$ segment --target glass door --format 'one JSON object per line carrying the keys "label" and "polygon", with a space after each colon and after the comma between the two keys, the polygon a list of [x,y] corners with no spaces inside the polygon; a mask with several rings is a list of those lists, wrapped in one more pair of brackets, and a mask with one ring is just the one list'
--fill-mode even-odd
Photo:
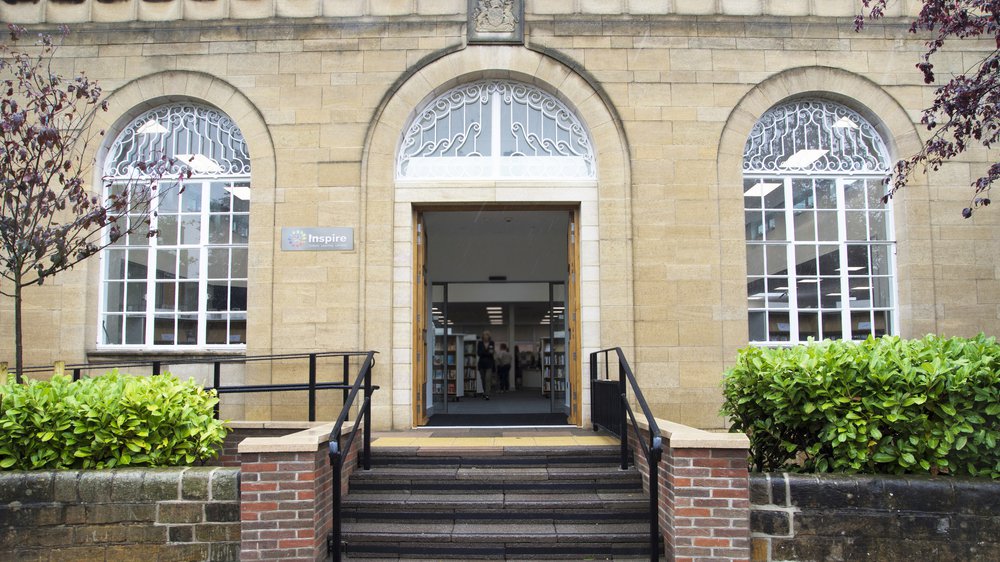
{"label": "glass door", "polygon": [[549,283],[549,296],[548,311],[543,320],[543,324],[548,324],[549,332],[547,337],[543,337],[540,343],[540,354],[542,358],[542,373],[543,393],[549,400],[549,408],[552,413],[568,413],[568,391],[567,349],[566,298],[566,283]]}
{"label": "glass door", "polygon": [[447,284],[433,284],[431,288],[431,305],[432,336],[429,341],[429,350],[428,355],[431,359],[429,367],[430,393],[435,413],[447,413],[448,409],[449,398],[455,395],[456,387],[456,374],[457,370],[456,357],[457,351],[454,346],[454,338],[449,337],[451,323],[448,318],[447,291]]}

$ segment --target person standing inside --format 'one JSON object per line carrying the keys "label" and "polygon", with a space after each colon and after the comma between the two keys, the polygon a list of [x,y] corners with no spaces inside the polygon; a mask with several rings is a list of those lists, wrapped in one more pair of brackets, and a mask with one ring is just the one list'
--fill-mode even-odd
{"label": "person standing inside", "polygon": [[506,343],[499,343],[499,351],[496,357],[497,370],[499,389],[501,393],[508,391],[510,387],[509,377],[511,369],[512,358]]}
{"label": "person standing inside", "polygon": [[482,339],[478,341],[477,349],[478,363],[477,365],[483,390],[483,400],[489,400],[490,386],[491,385],[490,376],[495,367],[494,352],[495,354],[495,345],[489,330],[483,332]]}

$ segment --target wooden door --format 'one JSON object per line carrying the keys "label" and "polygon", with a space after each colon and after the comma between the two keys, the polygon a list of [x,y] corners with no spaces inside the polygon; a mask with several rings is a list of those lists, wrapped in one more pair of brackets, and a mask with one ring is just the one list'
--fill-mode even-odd
{"label": "wooden door", "polygon": [[579,255],[579,209],[569,210],[567,268],[566,301],[567,361],[570,399],[569,423],[579,425],[582,421],[582,348],[581,343]]}
{"label": "wooden door", "polygon": [[426,273],[427,243],[426,229],[422,213],[415,210],[413,218],[413,255],[413,298],[412,302],[413,316],[412,355],[413,377],[413,426],[426,425],[427,398],[426,394],[428,365],[426,356],[427,338],[427,282]]}

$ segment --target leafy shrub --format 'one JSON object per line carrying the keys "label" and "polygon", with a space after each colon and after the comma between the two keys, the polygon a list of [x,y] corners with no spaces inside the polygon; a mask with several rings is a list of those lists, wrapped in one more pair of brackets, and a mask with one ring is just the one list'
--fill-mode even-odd
{"label": "leafy shrub", "polygon": [[213,419],[213,408],[218,400],[214,391],[206,391],[193,380],[182,382],[168,374],[149,377],[131,376],[113,371],[106,375],[72,382],[68,377],[57,375],[48,381],[27,381],[26,385],[14,382],[13,377],[0,385],[0,469],[34,469],[109,468],[120,466],[177,466],[214,457],[227,432],[222,422]]}
{"label": "leafy shrub", "polygon": [[731,418],[731,429],[749,434],[751,463],[754,471],[793,470],[812,472],[887,473],[924,473],[1000,477],[1000,381],[1000,344],[982,335],[972,339],[928,337],[918,340],[903,340],[896,337],[870,338],[865,342],[829,341],[787,348],[752,347],[741,350],[736,365],[725,374],[723,414]]}

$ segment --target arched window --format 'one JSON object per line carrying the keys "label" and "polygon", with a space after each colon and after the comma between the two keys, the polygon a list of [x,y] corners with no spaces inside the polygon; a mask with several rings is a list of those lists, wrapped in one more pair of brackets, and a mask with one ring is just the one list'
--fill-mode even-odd
{"label": "arched window", "polygon": [[883,181],[891,169],[886,145],[874,127],[856,111],[829,101],[805,99],[773,107],[756,123],[746,143],[743,161],[749,338],[752,343],[801,342],[809,339],[858,339],[894,333],[895,285],[891,209],[881,200],[885,191]]}
{"label": "arched window", "polygon": [[524,83],[491,80],[472,83],[455,88],[433,100],[417,115],[406,130],[397,158],[397,179],[549,179],[582,180],[596,178],[594,153],[587,131],[579,120],[563,103],[544,91]]}
{"label": "arched window", "polygon": [[[109,149],[103,175],[111,190],[122,189],[119,182],[137,176],[130,163],[151,160],[163,155],[175,158],[174,179],[188,166],[192,175],[180,182],[160,180],[151,220],[156,235],[149,238],[144,230],[122,238],[103,252],[100,311],[99,343],[114,346],[156,347],[167,346],[241,346],[246,344],[249,215],[250,199],[250,161],[243,135],[229,117],[215,109],[185,103],[162,106],[141,115],[119,134]],[[141,221],[140,214],[128,218]]]}

